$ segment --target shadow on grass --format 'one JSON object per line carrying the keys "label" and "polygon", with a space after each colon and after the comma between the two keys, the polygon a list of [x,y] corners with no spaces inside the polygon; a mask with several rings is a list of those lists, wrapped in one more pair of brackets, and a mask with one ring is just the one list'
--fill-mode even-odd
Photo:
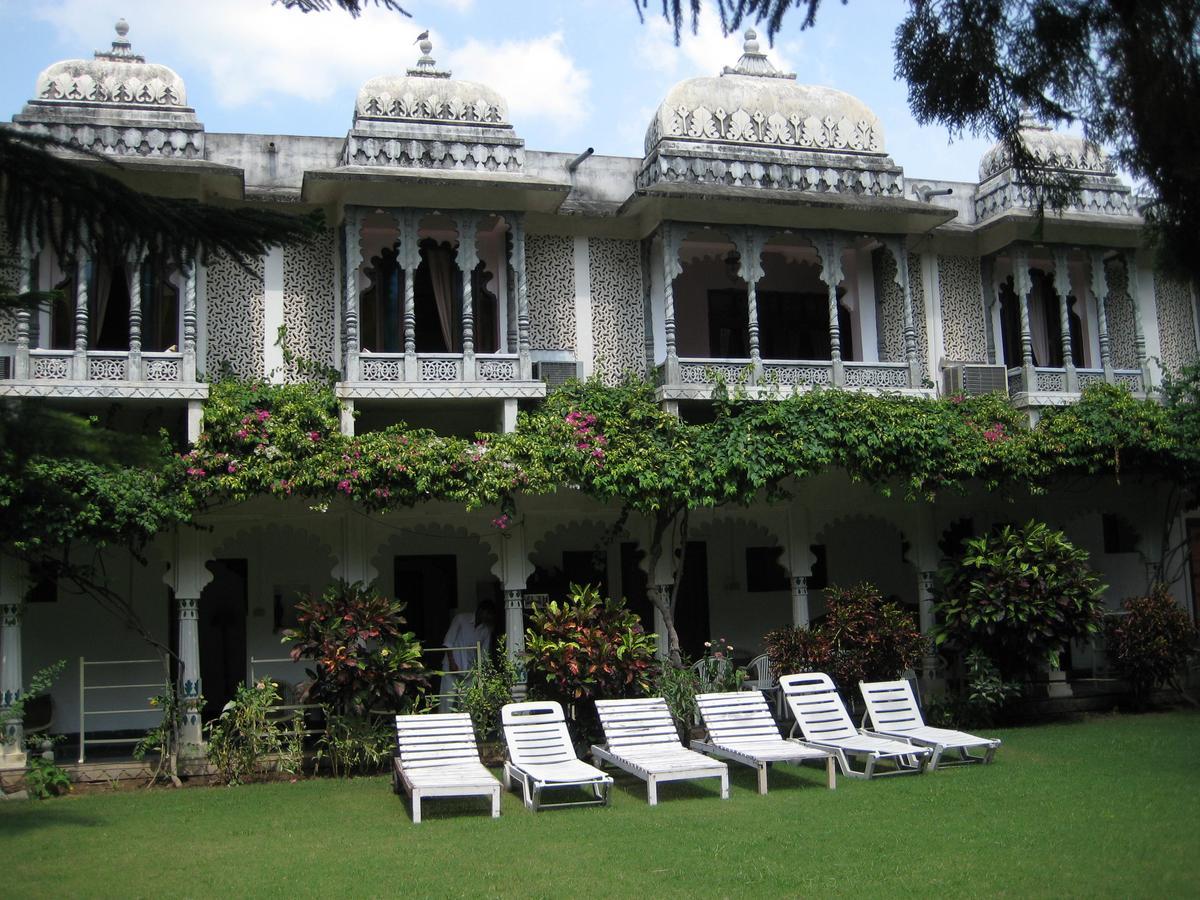
{"label": "shadow on grass", "polygon": [[35,831],[39,829],[68,827],[89,828],[102,827],[108,824],[103,819],[91,815],[67,801],[48,801],[28,800],[24,801],[7,801],[0,809],[0,840],[7,836]]}

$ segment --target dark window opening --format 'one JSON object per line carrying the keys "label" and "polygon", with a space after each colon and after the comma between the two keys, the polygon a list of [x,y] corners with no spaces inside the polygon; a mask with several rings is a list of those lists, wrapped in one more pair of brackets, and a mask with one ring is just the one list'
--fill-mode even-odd
{"label": "dark window opening", "polygon": [[767,592],[788,590],[788,574],[780,561],[784,548],[776,546],[772,547],[747,547],[745,553],[747,592]]}
{"label": "dark window opening", "polygon": [[809,549],[815,560],[812,566],[810,575],[807,581],[807,587],[810,593],[814,591],[823,590],[829,586],[828,575],[827,554],[825,545],[811,545]]}
{"label": "dark window opening", "polygon": [[403,613],[408,629],[415,633],[424,648],[442,646],[453,615],[457,610],[458,598],[457,557],[453,554],[396,555],[393,569],[395,598],[407,604]]}
{"label": "dark window opening", "polygon": [[[1031,271],[1032,290],[1028,299],[1033,362],[1035,366],[1060,368],[1064,366],[1060,309],[1060,299],[1053,285],[1053,277],[1037,269]],[[1002,344],[1006,365],[1010,368],[1021,367],[1023,359],[1021,336],[1020,304],[1011,275],[1000,288]],[[1083,367],[1085,362],[1081,319],[1076,310],[1076,297],[1069,295],[1067,299],[1071,333],[1071,357],[1075,367]]]}
{"label": "dark window opening", "polygon": [[1120,515],[1105,513],[1102,517],[1103,545],[1105,554],[1137,553],[1138,535],[1131,525]]}

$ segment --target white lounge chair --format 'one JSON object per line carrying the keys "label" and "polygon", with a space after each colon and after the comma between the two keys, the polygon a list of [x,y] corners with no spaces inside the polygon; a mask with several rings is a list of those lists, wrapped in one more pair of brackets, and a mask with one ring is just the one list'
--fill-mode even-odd
{"label": "white lounge chair", "polygon": [[[931,749],[929,768],[934,771],[942,762],[942,756],[948,750],[955,750],[959,758],[943,765],[984,764],[992,762],[1001,740],[980,737],[956,730],[926,726],[910,684],[907,680],[871,683],[859,682],[859,688],[864,700],[874,733],[906,740]],[[983,750],[983,756],[973,755],[967,751],[978,748]]]}
{"label": "white lounge chair", "polygon": [[[503,772],[504,787],[510,788],[514,779],[522,785],[524,804],[535,813],[539,808],[585,805],[608,805],[613,779],[595,767],[578,759],[566,727],[562,706],[554,701],[530,701],[505,705],[502,709],[502,725],[508,753]],[[547,804],[541,803],[541,794],[546,788],[584,787],[592,790],[594,800]]]}
{"label": "white lounge chair", "polygon": [[409,793],[412,805],[412,819],[415,824],[421,822],[421,803],[423,798],[435,796],[490,796],[492,818],[500,816],[500,782],[482,765],[470,717],[466,714],[422,714],[418,715],[396,715],[395,720],[397,748],[393,770],[393,787],[398,794],[403,790]]}
{"label": "white lounge chair", "polygon": [[728,768],[726,764],[684,747],[680,741],[674,721],[663,698],[634,699],[595,701],[606,742],[605,746],[592,745],[591,754],[595,764],[609,763],[647,782],[647,797],[649,805],[657,805],[657,785],[662,782],[714,777],[720,778],[722,799],[728,799]]}
{"label": "white lounge chair", "polygon": [[[834,753],[844,776],[866,778],[881,775],[923,772],[930,752],[928,748],[919,747],[905,740],[889,738],[856,729],[829,676],[823,673],[806,673],[785,676],[780,679],[781,688],[806,742]],[[865,767],[861,772],[852,768],[848,760],[851,755],[865,758]],[[884,760],[890,761],[896,768],[886,772],[876,772],[876,764]]]}
{"label": "white lounge chair", "polygon": [[835,788],[836,780],[833,757],[829,751],[782,737],[761,691],[697,694],[696,700],[708,739],[691,741],[691,748],[755,768],[758,776],[758,793],[767,794],[767,772],[771,763],[784,762],[799,764],[808,761],[825,761],[828,787]]}

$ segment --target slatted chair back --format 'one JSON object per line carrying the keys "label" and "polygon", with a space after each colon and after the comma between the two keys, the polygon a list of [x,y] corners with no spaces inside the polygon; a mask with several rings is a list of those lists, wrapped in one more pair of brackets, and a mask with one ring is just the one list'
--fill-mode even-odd
{"label": "slatted chair back", "polygon": [[830,677],[823,673],[804,673],[785,676],[780,679],[780,684],[792,712],[806,740],[816,742],[857,737],[858,733]]}
{"label": "slatted chair back", "polygon": [[680,737],[664,698],[640,698],[619,700],[597,700],[596,706],[608,747],[614,753],[631,749],[652,749],[665,750],[681,748]]}
{"label": "slatted chair back", "polygon": [[470,715],[465,714],[435,714],[395,715],[396,743],[402,769],[428,768],[481,761]]}
{"label": "slatted chair back", "polygon": [[736,692],[700,694],[696,696],[696,702],[711,743],[715,745],[733,746],[737,744],[782,739],[775,721],[771,715],[766,699],[761,691],[740,691]]}
{"label": "slatted chair back", "polygon": [[746,683],[749,688],[760,690],[768,690],[773,686],[774,680],[770,670],[770,660],[766,654],[761,654],[750,661],[747,667],[748,678]]}
{"label": "slatted chair back", "polygon": [[874,730],[892,733],[908,731],[920,728],[925,724],[910,683],[904,679],[893,681],[868,683],[860,681],[859,686]]}
{"label": "slatted chair back", "polygon": [[528,765],[544,765],[578,760],[565,723],[565,717],[561,704],[555,701],[528,701],[504,705],[502,709],[502,726],[511,763],[521,767]]}

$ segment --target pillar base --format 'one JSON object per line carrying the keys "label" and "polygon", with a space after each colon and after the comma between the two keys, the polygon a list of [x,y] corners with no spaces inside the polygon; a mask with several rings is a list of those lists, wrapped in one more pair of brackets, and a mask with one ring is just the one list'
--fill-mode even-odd
{"label": "pillar base", "polygon": [[1073,689],[1066,679],[1066,673],[1061,670],[1052,670],[1048,673],[1047,696],[1052,699],[1069,698],[1074,696]]}
{"label": "pillar base", "polygon": [[11,745],[5,745],[0,751],[0,770],[24,770],[27,765],[28,757],[27,753]]}

